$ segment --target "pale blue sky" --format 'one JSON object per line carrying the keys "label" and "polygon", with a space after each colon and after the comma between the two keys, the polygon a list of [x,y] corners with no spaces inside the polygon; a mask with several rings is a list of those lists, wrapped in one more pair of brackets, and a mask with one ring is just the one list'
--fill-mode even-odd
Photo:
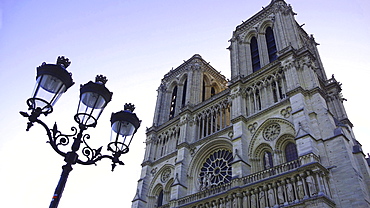
{"label": "pale blue sky", "polygon": [[[136,135],[129,153],[120,157],[127,165],[117,167],[114,173],[110,173],[110,162],[101,162],[96,166],[87,166],[75,165],[65,189],[59,208],[83,207],[130,207],[135,193],[144,152],[145,128],[151,126],[156,97],[156,90],[163,76],[172,68],[178,66],[195,54],[199,54],[215,68],[229,78],[230,74],[229,52],[225,49],[229,46],[228,42],[235,27],[269,4],[269,0],[260,1],[244,0],[199,0],[195,1],[167,0],[146,1],[142,0],[77,0],[73,1],[27,0],[1,0],[0,5],[0,74],[3,86],[0,90],[2,112],[0,146],[0,207],[22,207],[33,208],[48,207],[64,163],[63,158],[56,154],[45,141],[48,139],[40,126],[34,126],[29,133],[25,131],[27,120],[20,116],[17,112],[27,110],[25,102],[32,92],[35,81],[35,68],[43,62],[54,63],[58,55],[66,55],[72,62],[68,70],[72,72],[76,84],[63,95],[55,107],[55,112],[43,120],[51,126],[56,120],[60,129],[67,133],[74,124],[73,116],[77,109],[79,90],[79,85],[94,79],[97,74],[105,74],[108,78],[107,87],[114,93],[112,100],[101,117],[96,128],[86,131],[92,135],[90,141],[97,147],[109,143],[110,131],[109,117],[111,113],[121,110],[125,102],[133,102],[136,106],[136,114],[143,120],[141,128]],[[298,21],[309,34],[313,34],[320,45],[319,50],[328,78],[334,73],[337,80],[343,83],[343,96],[349,100],[345,104],[349,118],[353,122],[356,137],[363,145],[364,152],[370,152],[369,111],[367,111],[370,99],[365,94],[369,89],[368,82],[370,61],[369,54],[369,14],[370,4],[369,0],[290,0]]]}

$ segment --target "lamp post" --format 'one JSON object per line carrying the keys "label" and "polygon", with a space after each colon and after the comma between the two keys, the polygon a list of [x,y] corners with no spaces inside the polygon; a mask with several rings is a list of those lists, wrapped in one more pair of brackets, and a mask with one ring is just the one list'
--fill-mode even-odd
{"label": "lamp post", "polygon": [[[72,170],[72,165],[76,164],[89,165],[94,164],[104,158],[109,158],[112,162],[112,172],[117,164],[124,165],[124,163],[120,160],[120,156],[127,153],[132,140],[139,127],[141,122],[133,111],[135,108],[133,104],[125,104],[123,111],[112,113],[111,120],[112,133],[111,134],[111,141],[107,146],[107,150],[112,154],[106,155],[101,154],[102,148],[94,149],[87,144],[86,140],[90,138],[90,134],[84,134],[84,131],[91,127],[96,127],[98,120],[104,109],[111,100],[112,94],[105,86],[107,79],[101,75],[96,76],[95,82],[90,81],[80,87],[80,98],[77,112],[73,119],[78,123],[78,128],[72,127],[73,134],[64,134],[59,131],[56,122],[51,129],[42,121],[39,118],[42,114],[46,116],[53,112],[53,107],[62,94],[68,90],[74,83],[72,79],[72,75],[65,69],[70,65],[70,61],[66,58],[62,57],[58,57],[56,64],[43,64],[37,68],[36,85],[32,97],[27,100],[28,109],[31,113],[24,112],[20,112],[21,115],[28,118],[27,131],[36,123],[40,124],[46,131],[48,138],[48,142],[51,146],[59,155],[63,156],[66,163],[62,168],[62,173],[50,204],[49,208],[57,208],[69,175]],[[70,146],[71,151],[65,152],[60,149],[60,147]],[[84,159],[79,158],[79,153],[83,155]],[[72,137],[73,142],[69,143]]]}

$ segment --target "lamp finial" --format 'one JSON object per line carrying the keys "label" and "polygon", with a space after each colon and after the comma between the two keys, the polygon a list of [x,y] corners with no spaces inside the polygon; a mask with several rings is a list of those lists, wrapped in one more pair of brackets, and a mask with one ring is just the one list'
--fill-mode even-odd
{"label": "lamp finial", "polygon": [[57,61],[57,65],[61,65],[65,68],[67,68],[71,63],[68,58],[66,58],[63,56],[58,56]]}
{"label": "lamp finial", "polygon": [[133,112],[135,108],[134,104],[130,103],[126,103],[124,106],[124,110],[129,110],[127,111]]}
{"label": "lamp finial", "polygon": [[103,85],[106,84],[107,80],[108,81],[106,77],[102,75],[97,75],[95,79],[95,82],[99,82],[103,84]]}

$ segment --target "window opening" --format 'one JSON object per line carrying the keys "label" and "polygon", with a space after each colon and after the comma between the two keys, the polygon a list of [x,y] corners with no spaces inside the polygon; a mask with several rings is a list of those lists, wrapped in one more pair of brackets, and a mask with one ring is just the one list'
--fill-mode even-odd
{"label": "window opening", "polygon": [[274,36],[273,31],[271,27],[268,27],[266,30],[265,36],[267,45],[268,53],[269,57],[269,61],[272,62],[277,59],[277,50]]}
{"label": "window opening", "polygon": [[252,62],[253,73],[254,72],[255,72],[260,69],[260,61],[258,47],[257,41],[256,37],[253,37],[251,40],[250,47]]}
{"label": "window opening", "polygon": [[175,86],[175,88],[173,90],[171,98],[170,112],[169,119],[172,119],[174,117],[176,104],[177,90],[177,86]]}
{"label": "window opening", "polygon": [[298,159],[298,155],[297,151],[296,144],[295,144],[291,142],[289,142],[285,148],[285,152],[286,162],[290,162],[291,161],[296,160]]}
{"label": "window opening", "polygon": [[159,207],[163,205],[163,190],[161,190],[158,196],[157,203],[157,207]]}
{"label": "window opening", "polygon": [[187,87],[187,81],[186,79],[183,86],[182,101],[182,107],[184,107],[186,103],[186,99]]}
{"label": "window opening", "polygon": [[206,90],[205,83],[203,80],[202,93],[202,101],[206,100],[205,99],[205,94]]}

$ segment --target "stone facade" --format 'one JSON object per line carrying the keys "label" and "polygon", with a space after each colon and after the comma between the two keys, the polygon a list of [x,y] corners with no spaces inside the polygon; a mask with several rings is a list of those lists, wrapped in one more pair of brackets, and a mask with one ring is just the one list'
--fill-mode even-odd
{"label": "stone facade", "polygon": [[147,129],[146,150],[136,195],[132,203],[132,208],[177,207],[258,208],[275,207],[370,207],[369,191],[370,183],[369,166],[359,144],[352,131],[352,124],[346,114],[341,93],[341,84],[333,77],[327,78],[319,56],[314,38],[306,33],[295,20],[292,7],[282,0],[273,0],[271,3],[242,24],[237,26],[230,41],[231,67],[231,77],[229,81],[197,54],[165,75],[158,90],[158,96],[154,115],[153,126]]}

